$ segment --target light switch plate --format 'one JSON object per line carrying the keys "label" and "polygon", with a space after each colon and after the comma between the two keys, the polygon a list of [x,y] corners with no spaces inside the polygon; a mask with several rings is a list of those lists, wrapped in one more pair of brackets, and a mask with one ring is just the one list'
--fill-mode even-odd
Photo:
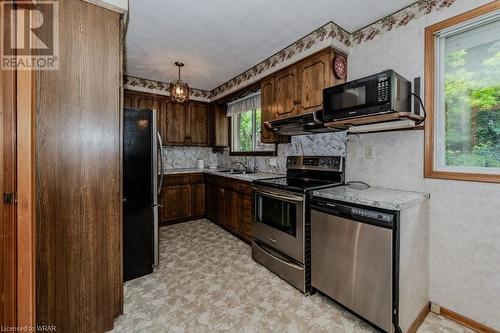
{"label": "light switch plate", "polygon": [[372,146],[366,146],[365,151],[366,160],[367,159],[374,159],[374,147]]}
{"label": "light switch plate", "polygon": [[278,163],[277,162],[277,158],[275,157],[271,157],[269,160],[269,162],[270,166],[277,167]]}

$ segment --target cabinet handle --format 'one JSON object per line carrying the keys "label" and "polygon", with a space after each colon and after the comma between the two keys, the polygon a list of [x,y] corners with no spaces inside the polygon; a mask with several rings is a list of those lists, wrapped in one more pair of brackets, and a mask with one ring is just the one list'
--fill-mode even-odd
{"label": "cabinet handle", "polygon": [[294,103],[294,105],[300,105],[301,103],[301,101],[300,100],[296,100],[292,103]]}

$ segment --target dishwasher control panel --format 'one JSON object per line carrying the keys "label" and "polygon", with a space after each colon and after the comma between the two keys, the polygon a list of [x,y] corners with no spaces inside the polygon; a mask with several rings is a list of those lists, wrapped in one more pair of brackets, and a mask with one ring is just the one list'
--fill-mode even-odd
{"label": "dishwasher control panel", "polygon": [[380,212],[363,209],[355,207],[351,207],[351,213],[353,216],[357,216],[367,218],[374,220],[390,223],[392,223],[394,218],[394,215]]}

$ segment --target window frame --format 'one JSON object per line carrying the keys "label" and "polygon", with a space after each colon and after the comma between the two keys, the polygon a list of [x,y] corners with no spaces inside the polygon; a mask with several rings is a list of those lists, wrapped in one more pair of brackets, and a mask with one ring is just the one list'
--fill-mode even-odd
{"label": "window frame", "polygon": [[[233,151],[233,145],[234,141],[233,130],[235,119],[232,118],[237,116],[236,115],[229,118],[229,134],[230,142],[229,146],[230,150],[230,156],[276,156],[277,147],[276,143],[273,150],[265,151]],[[260,134],[256,132],[256,109],[246,111],[252,111],[252,127],[254,135],[252,139],[255,147],[256,141],[256,136]]]}
{"label": "window frame", "polygon": [[435,153],[437,137],[436,126],[437,113],[435,109],[437,99],[436,92],[436,49],[437,43],[436,34],[445,29],[462,24],[468,21],[500,9],[500,1],[496,1],[450,18],[432,25],[425,28],[425,92],[426,118],[424,132],[425,132],[424,139],[425,143],[424,148],[424,177],[429,178],[481,182],[500,183],[500,173],[460,172],[437,170],[435,165],[436,159]]}

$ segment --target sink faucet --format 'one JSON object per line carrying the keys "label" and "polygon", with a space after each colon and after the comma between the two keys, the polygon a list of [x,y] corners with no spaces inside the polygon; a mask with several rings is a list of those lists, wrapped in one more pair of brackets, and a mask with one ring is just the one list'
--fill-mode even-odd
{"label": "sink faucet", "polygon": [[235,165],[239,164],[241,165],[245,168],[245,172],[248,173],[249,171],[248,163],[243,163],[239,161],[235,161],[234,163]]}

